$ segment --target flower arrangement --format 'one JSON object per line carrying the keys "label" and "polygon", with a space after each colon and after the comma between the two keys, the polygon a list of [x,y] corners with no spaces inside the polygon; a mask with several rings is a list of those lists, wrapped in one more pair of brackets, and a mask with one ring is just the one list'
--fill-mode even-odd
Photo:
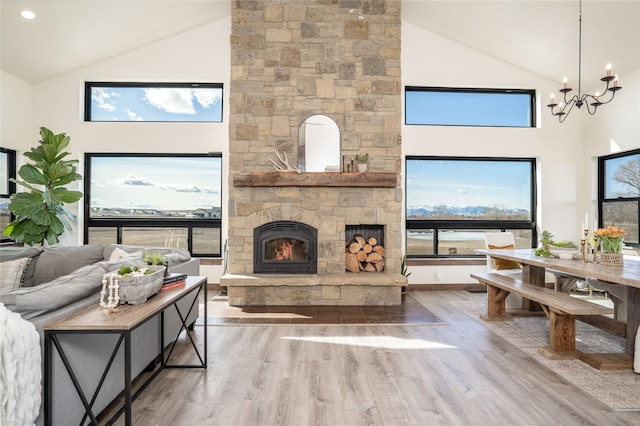
{"label": "flower arrangement", "polygon": [[622,244],[624,236],[627,234],[626,230],[619,228],[615,226],[609,226],[606,228],[600,228],[594,231],[594,240],[601,242],[601,251],[609,253],[622,253]]}

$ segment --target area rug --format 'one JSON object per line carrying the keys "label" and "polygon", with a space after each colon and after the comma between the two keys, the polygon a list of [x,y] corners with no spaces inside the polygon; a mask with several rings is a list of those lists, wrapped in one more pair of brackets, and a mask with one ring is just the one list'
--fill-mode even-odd
{"label": "area rug", "polygon": [[[207,307],[207,322],[208,326],[217,325],[230,325],[317,324],[347,324],[351,325],[366,324],[391,324],[432,325],[445,324],[439,318],[408,294],[403,295],[402,305],[396,306],[260,306],[238,307],[229,306],[227,296],[222,294],[218,294],[209,300]],[[200,306],[200,317],[197,324],[202,324],[204,315],[204,305]]]}
{"label": "area rug", "polygon": [[[550,360],[537,353],[538,349],[549,345],[549,324],[546,316],[515,317],[510,321],[482,321],[479,316],[486,313],[486,300],[482,302],[466,301],[451,302],[455,307],[493,332],[518,348],[568,381],[616,411],[640,411],[640,374],[636,374],[632,370],[600,371],[577,359],[571,360]],[[576,348],[581,351],[591,353],[623,353],[625,348],[625,341],[621,338],[576,320]]]}

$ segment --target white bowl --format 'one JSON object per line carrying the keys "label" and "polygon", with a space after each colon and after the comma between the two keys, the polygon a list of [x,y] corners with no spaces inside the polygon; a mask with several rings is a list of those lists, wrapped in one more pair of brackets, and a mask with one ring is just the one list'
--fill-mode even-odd
{"label": "white bowl", "polygon": [[579,252],[579,250],[575,248],[551,247],[550,247],[549,250],[552,255],[561,259],[568,260],[572,260]]}

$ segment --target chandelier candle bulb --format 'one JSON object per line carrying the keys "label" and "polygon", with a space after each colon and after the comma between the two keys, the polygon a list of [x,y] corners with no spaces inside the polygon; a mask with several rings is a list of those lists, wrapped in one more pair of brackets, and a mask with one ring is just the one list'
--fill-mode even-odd
{"label": "chandelier candle bulb", "polygon": [[606,74],[607,76],[611,76],[612,65],[609,62],[606,67]]}
{"label": "chandelier candle bulb", "polygon": [[613,87],[617,87],[618,83],[618,75],[615,75],[614,78],[613,83]]}
{"label": "chandelier candle bulb", "polygon": [[565,90],[568,86],[568,78],[565,76],[562,81],[563,83],[563,88],[565,88]]}

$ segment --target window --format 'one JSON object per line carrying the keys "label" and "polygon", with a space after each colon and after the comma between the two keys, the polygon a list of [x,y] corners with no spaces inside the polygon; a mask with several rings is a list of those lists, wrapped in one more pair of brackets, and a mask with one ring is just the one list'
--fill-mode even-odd
{"label": "window", "polygon": [[461,88],[421,87],[407,86],[405,90],[405,124],[410,125],[472,126],[513,127],[535,127],[535,91],[519,89],[483,89]]}
{"label": "window", "polygon": [[604,227],[612,225],[625,229],[627,233],[624,240],[625,244],[636,247],[640,247],[640,233],[639,229],[640,217],[640,150],[634,150],[598,158],[598,196],[600,227]]}
{"label": "window", "polygon": [[14,219],[9,210],[10,195],[16,192],[16,185],[8,179],[16,178],[16,152],[8,149],[0,148],[0,242],[7,242],[12,240],[1,232]]}
{"label": "window", "polygon": [[164,247],[180,247],[188,250],[195,256],[210,256],[217,257],[221,255],[221,208],[222,160],[220,154],[112,154],[94,153],[85,155],[85,223],[84,242],[100,244],[118,243],[132,245]]}
{"label": "window", "polygon": [[436,257],[475,256],[475,249],[484,248],[484,232],[507,231],[514,233],[517,248],[533,248],[537,241],[536,226],[535,159],[487,158],[407,157],[406,162],[406,252],[409,257]]}
{"label": "window", "polygon": [[136,121],[163,122],[222,122],[222,94],[223,87],[221,83],[109,83],[85,82],[85,121],[129,122]]}

